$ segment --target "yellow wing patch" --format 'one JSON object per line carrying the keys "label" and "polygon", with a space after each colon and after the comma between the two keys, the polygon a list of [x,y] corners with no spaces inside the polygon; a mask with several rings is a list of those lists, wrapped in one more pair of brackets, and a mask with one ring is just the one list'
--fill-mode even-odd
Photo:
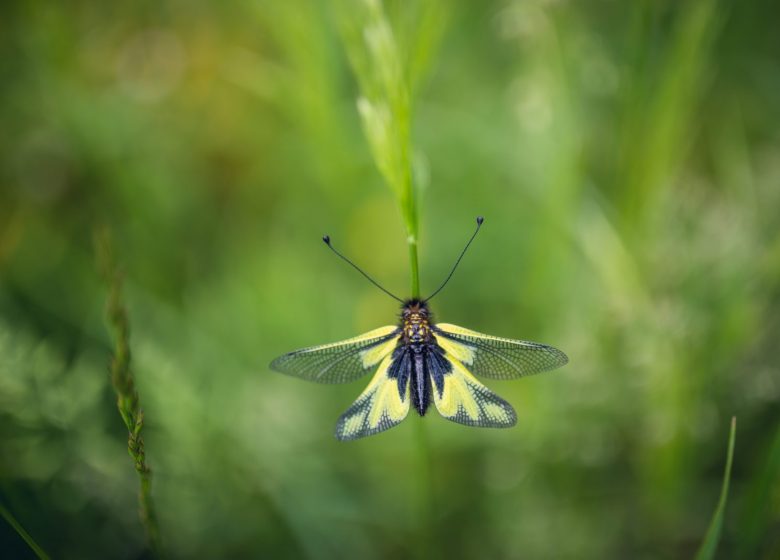
{"label": "yellow wing patch", "polygon": [[435,325],[434,331],[438,344],[453,357],[468,367],[470,372],[479,376],[495,379],[513,379],[555,369],[564,365],[569,361],[566,354],[554,347],[539,343],[498,337],[481,333],[452,324],[442,323]]}
{"label": "yellow wing patch", "polygon": [[283,355],[277,358],[270,364],[270,368],[282,373],[307,380],[322,383],[346,383],[361,377],[374,367],[387,355],[391,354],[397,342],[399,330],[397,326],[382,327],[343,341],[300,349]]}
{"label": "yellow wing patch", "polygon": [[409,410],[409,385],[407,385],[403,396],[399,393],[397,379],[388,377],[388,370],[392,360],[392,355],[385,355],[376,373],[367,387],[349,409],[339,418],[335,433],[337,440],[352,440],[375,434],[395,426],[405,418]]}
{"label": "yellow wing patch", "polygon": [[366,332],[354,337],[338,342],[321,345],[301,350],[301,352],[310,351],[316,351],[339,347],[351,344],[367,341],[389,335],[399,328],[396,326],[388,325]]}
{"label": "yellow wing patch", "polygon": [[440,414],[448,420],[466,425],[482,427],[510,427],[516,425],[517,417],[512,406],[479,382],[464,366],[461,362],[448,352],[445,356],[452,366],[452,371],[444,375],[443,391],[440,393],[437,387],[433,383],[434,402]]}
{"label": "yellow wing patch", "polygon": [[[390,354],[397,344],[397,338],[393,338],[383,343],[378,344],[365,350],[360,353],[360,357],[364,368],[369,368],[376,365],[381,359]],[[384,327],[363,335],[367,339],[386,336],[394,332],[398,327]]]}
{"label": "yellow wing patch", "polygon": [[[436,340],[440,347],[445,350],[446,354],[454,358],[464,364],[472,364],[475,356],[475,350],[474,348],[448,338],[441,336],[436,338]],[[455,325],[449,325],[445,324],[444,327],[452,327]]]}

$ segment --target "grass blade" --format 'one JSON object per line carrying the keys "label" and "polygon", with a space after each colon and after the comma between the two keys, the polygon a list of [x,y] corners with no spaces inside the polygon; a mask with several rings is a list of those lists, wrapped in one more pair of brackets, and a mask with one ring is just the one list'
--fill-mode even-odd
{"label": "grass blade", "polygon": [[705,536],[704,540],[696,555],[696,560],[709,560],[714,558],[716,552],[722,529],[729,487],[735,442],[736,428],[736,417],[732,417],[728,446],[727,458],[722,487],[718,504]]}
{"label": "grass blade", "polygon": [[50,557],[46,554],[30,535],[18,522],[8,510],[0,503],[0,514],[9,524],[26,543],[39,559],[44,560],[49,560]]}

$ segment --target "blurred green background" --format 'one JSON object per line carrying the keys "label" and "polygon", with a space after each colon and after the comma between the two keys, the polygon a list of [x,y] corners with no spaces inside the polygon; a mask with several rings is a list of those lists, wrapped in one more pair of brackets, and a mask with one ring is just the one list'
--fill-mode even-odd
{"label": "blurred green background", "polygon": [[[730,417],[738,416],[737,444],[719,558],[780,558],[780,361],[776,352],[780,315],[780,10],[776,1],[445,1],[421,25],[419,4],[398,1],[385,4],[399,45],[425,45],[427,56],[415,94],[412,134],[420,199],[422,290],[429,293],[445,275],[481,213],[486,225],[452,282],[432,305],[438,319],[496,335],[547,342],[567,351],[571,364],[552,374],[488,385],[517,407],[520,423],[512,430],[479,430],[416,415],[388,433],[345,445],[331,437],[335,422],[368,381],[338,387],[309,384],[268,371],[270,359],[294,348],[346,338],[395,321],[397,305],[333,257],[319,241],[323,233],[392,291],[407,295],[409,267],[399,204],[377,170],[356,109],[358,90],[341,35],[351,7],[327,2],[2,2],[0,23],[0,502],[54,558],[149,558],[137,509],[138,486],[108,373],[112,343],[104,318],[105,288],[97,272],[92,240],[96,226],[109,226],[124,273],[134,371],[146,419],[146,444],[164,549],[173,558],[402,558],[427,547],[431,558],[690,558],[706,532],[720,492]],[[25,559],[33,554],[9,525],[1,521],[0,555]],[[414,434],[423,421],[432,472],[427,477]]]}

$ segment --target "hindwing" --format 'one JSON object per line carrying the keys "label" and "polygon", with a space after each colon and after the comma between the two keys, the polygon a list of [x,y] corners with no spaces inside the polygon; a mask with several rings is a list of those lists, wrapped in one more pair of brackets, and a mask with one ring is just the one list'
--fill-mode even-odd
{"label": "hindwing", "polygon": [[[395,359],[393,355],[387,355],[382,361],[375,374],[368,386],[352,405],[338,420],[335,432],[336,438],[340,440],[352,440],[375,434],[384,431],[397,425],[406,417],[410,407],[409,383],[401,381],[403,386],[399,385],[399,380],[408,379],[408,375],[391,375],[391,369],[397,369],[399,359]],[[411,367],[408,362],[404,367]]]}
{"label": "hindwing", "polygon": [[511,405],[479,382],[466,368],[459,360],[447,353],[442,358],[447,361],[449,371],[437,378],[435,371],[442,371],[440,366],[428,367],[432,373],[433,397],[436,408],[443,417],[451,421],[471,426],[504,428],[516,425],[517,417]]}

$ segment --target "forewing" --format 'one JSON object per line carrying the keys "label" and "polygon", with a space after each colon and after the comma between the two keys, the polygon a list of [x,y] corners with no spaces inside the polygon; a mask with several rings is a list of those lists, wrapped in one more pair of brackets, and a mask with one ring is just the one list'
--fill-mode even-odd
{"label": "forewing", "polygon": [[445,354],[444,359],[449,363],[450,371],[444,374],[442,380],[432,379],[435,406],[441,415],[448,420],[469,426],[503,428],[514,426],[517,420],[516,414],[511,405],[479,382],[459,361],[449,354]]}
{"label": "forewing", "polygon": [[467,367],[475,374],[486,378],[507,380],[551,370],[565,365],[568,361],[567,356],[561,351],[551,346],[532,342],[502,338],[484,334],[451,324],[442,323],[435,326],[434,331],[438,343],[447,353]]}
{"label": "forewing", "polygon": [[393,355],[388,355],[382,361],[373,378],[365,390],[345,413],[339,418],[335,432],[336,438],[343,441],[356,439],[382,432],[399,424],[406,416],[409,410],[409,383],[405,384],[403,389],[399,391],[398,377],[390,377],[388,373],[393,359]]}
{"label": "forewing", "polygon": [[344,383],[352,381],[362,376],[392,352],[396,344],[399,333],[398,326],[385,326],[344,341],[297,350],[276,358],[270,365],[271,369],[292,376],[321,383]]}

